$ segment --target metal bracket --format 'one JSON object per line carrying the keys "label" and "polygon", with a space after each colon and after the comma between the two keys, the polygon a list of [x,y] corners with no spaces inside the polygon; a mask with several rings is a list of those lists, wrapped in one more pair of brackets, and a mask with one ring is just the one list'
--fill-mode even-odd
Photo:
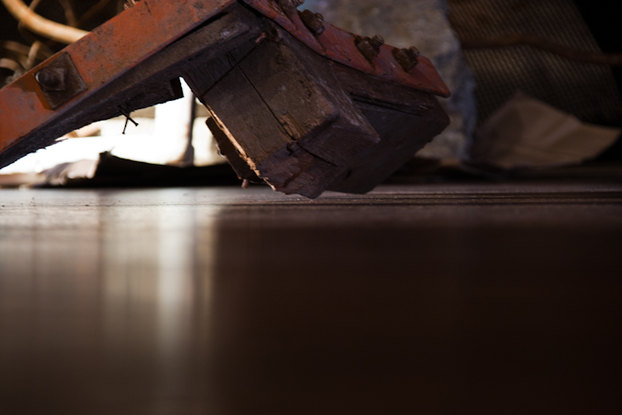
{"label": "metal bracket", "polygon": [[172,99],[178,95],[168,87],[181,76],[207,107],[213,119],[210,125],[224,153],[243,179],[261,179],[279,191],[315,197],[325,190],[360,193],[368,191],[402,165],[450,122],[433,95],[448,96],[449,91],[432,64],[415,49],[400,50],[388,45],[378,36],[370,38],[353,35],[324,22],[322,16],[311,12],[298,12],[299,0],[143,0],[0,90],[0,168],[28,153],[52,143],[61,135],[92,122]]}

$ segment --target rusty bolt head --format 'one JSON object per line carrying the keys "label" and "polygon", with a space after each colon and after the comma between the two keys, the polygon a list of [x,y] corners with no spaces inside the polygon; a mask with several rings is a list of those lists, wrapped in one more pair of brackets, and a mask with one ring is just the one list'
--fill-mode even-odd
{"label": "rusty bolt head", "polygon": [[379,35],[376,35],[369,40],[369,41],[373,48],[374,47],[378,52],[382,44],[383,46],[385,42],[383,37]]}
{"label": "rusty bolt head", "polygon": [[395,59],[406,72],[408,72],[414,68],[418,63],[418,58],[420,54],[419,50],[415,46],[407,49],[394,49],[393,54]]}
{"label": "rusty bolt head", "polygon": [[316,35],[319,35],[324,32],[325,28],[324,23],[324,17],[319,13],[315,13],[310,10],[305,10],[299,13],[302,21],[309,30]]}
{"label": "rusty bolt head", "polygon": [[380,51],[380,46],[384,45],[384,39],[380,36],[377,35],[372,38],[360,36],[355,36],[355,45],[367,60],[371,62],[377,57]]}
{"label": "rusty bolt head", "polygon": [[35,78],[41,88],[45,91],[64,91],[66,87],[65,82],[66,77],[66,73],[65,69],[61,68],[43,68],[35,74]]}
{"label": "rusty bolt head", "polygon": [[417,58],[419,57],[421,53],[420,52],[415,46],[411,46],[408,50],[410,54]]}

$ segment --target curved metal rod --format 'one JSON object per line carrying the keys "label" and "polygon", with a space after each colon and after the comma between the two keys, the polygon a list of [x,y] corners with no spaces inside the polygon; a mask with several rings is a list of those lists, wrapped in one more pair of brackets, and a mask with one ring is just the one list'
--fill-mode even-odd
{"label": "curved metal rod", "polygon": [[22,71],[24,68],[17,61],[10,59],[4,58],[0,58],[0,68],[7,69],[15,73]]}
{"label": "curved metal rod", "polygon": [[88,33],[88,32],[51,21],[42,17],[31,10],[20,0],[0,0],[11,14],[22,24],[31,31],[56,41],[69,44],[74,42]]}

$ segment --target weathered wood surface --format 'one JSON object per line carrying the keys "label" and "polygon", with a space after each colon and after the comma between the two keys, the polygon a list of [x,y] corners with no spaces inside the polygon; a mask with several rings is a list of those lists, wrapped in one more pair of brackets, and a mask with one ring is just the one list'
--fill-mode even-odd
{"label": "weathered wood surface", "polygon": [[204,84],[198,85],[191,81],[191,86],[210,111],[213,119],[209,124],[223,152],[242,179],[260,178],[277,190],[287,193],[295,193],[314,198],[326,190],[361,193],[369,191],[402,165],[447,125],[448,119],[432,95],[375,78],[321,57],[266,19],[263,23],[266,34],[253,50],[243,53],[229,53],[228,58],[205,63],[203,67],[193,65],[189,78]]}
{"label": "weathered wood surface", "polygon": [[435,97],[429,94],[405,88],[388,82],[370,78],[345,66],[335,64],[331,66],[356,106],[367,119],[381,138],[380,142],[370,147],[360,162],[352,167],[350,175],[341,183],[333,185],[328,189],[357,193],[364,193],[370,190],[393,173],[400,167],[412,158],[414,154],[441,132],[448,125],[448,118]]}

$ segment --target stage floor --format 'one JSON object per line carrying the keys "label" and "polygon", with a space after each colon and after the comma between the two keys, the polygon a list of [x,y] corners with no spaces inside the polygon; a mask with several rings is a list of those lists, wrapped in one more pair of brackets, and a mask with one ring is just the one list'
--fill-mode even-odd
{"label": "stage floor", "polygon": [[21,190],[0,189],[0,414],[17,414],[425,414],[491,413],[550,414],[622,413],[622,184],[533,183],[517,184],[436,184],[381,187],[369,195],[357,196],[330,193],[314,201],[278,194],[265,187],[74,190],[39,189]]}

